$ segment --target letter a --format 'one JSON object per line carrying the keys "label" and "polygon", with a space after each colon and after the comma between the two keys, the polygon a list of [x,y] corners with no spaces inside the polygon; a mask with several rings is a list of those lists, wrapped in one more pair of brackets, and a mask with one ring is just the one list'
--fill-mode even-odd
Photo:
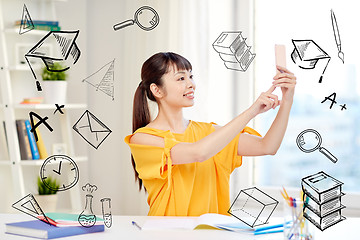
{"label": "letter a", "polygon": [[[328,100],[332,102],[330,106],[330,110],[335,102],[335,104],[338,102],[335,101],[336,97],[336,93],[334,91],[334,93],[328,96],[329,97],[325,97],[325,99],[320,103],[323,103]],[[333,96],[333,98],[330,97]]]}
{"label": "letter a", "polygon": [[[35,130],[39,125],[43,123],[48,128],[51,133],[53,130],[49,124],[45,121],[49,118],[47,117],[43,118],[39,116],[39,115],[34,112],[31,112],[29,113],[31,126],[32,127],[30,131],[34,133],[35,138],[36,142],[38,141],[38,137],[36,132]],[[34,116],[40,121],[34,125],[34,121],[33,118]]]}

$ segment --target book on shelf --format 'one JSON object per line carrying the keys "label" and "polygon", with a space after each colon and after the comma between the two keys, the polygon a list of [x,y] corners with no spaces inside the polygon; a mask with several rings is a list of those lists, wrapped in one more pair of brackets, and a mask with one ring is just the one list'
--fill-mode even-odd
{"label": "book on shelf", "polygon": [[60,26],[56,26],[40,25],[34,25],[34,30],[50,31],[60,31],[61,29],[61,27]]}
{"label": "book on shelf", "polygon": [[33,220],[31,221],[27,221],[11,223],[7,223],[5,226],[5,232],[8,234],[13,234],[17,235],[37,238],[44,239],[51,239],[69,236],[99,232],[104,232],[104,225],[95,225],[91,227],[74,226],[64,227],[60,228],[49,224],[39,220]]}
{"label": "book on shelf", "polygon": [[20,153],[22,161],[23,160],[27,160],[32,159],[32,156],[30,144],[29,140],[25,123],[25,120],[16,120],[16,124],[18,137]]}
{"label": "book on shelf", "polygon": [[322,171],[315,174],[306,177],[302,179],[302,188],[304,192],[305,193],[314,200],[319,203],[323,203],[335,198],[341,196],[342,192],[342,187],[343,183],[339,181]]}
{"label": "book on shelf", "polygon": [[[36,143],[38,150],[39,151],[40,159],[45,159],[49,156],[48,155],[42,136],[42,135],[38,127],[37,129],[36,127],[35,132],[36,132],[38,137],[38,141]],[[35,123],[33,124],[36,124],[36,120]]]}
{"label": "book on shelf", "polygon": [[[59,26],[59,21],[42,20],[32,20],[32,22],[34,25],[38,25],[55,26]],[[23,24],[25,24],[29,23],[25,20],[18,20],[14,22],[16,26]]]}
{"label": "book on shelf", "polygon": [[31,132],[31,125],[29,120],[25,120],[25,124],[29,141],[32,155],[32,159],[35,160],[41,159],[40,158],[40,156],[36,142],[35,137],[33,132]]}
{"label": "book on shelf", "polygon": [[39,104],[43,103],[43,97],[30,97],[28,98],[24,98],[22,102],[19,104]]}
{"label": "book on shelf", "polygon": [[6,125],[4,120],[3,122],[3,127],[0,127],[0,160],[7,159],[9,159],[8,143],[7,140]]}

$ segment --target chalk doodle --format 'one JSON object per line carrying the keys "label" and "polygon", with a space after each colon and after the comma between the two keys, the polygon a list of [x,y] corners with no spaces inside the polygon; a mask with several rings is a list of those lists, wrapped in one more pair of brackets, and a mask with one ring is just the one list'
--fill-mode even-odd
{"label": "chalk doodle", "polygon": [[[69,189],[76,185],[79,179],[79,170],[77,165],[75,161],[69,157],[65,155],[52,155],[45,160],[42,165],[40,171],[40,178],[46,187],[52,190],[57,191],[64,191]],[[59,185],[55,190],[53,186],[48,183],[46,179],[50,177],[56,180]]]}
{"label": "chalk doodle", "polygon": [[310,153],[316,151],[314,150],[318,150],[334,163],[335,163],[339,160],[325,148],[321,146],[322,142],[322,139],[320,133],[313,129],[306,129],[299,134],[296,139],[296,143],[299,149],[304,152],[306,153]]}
{"label": "chalk doodle", "polygon": [[84,210],[81,213],[78,218],[78,222],[84,227],[90,228],[91,227],[95,225],[96,221],[96,216],[93,212],[92,207],[92,201],[93,197],[92,193],[97,190],[97,186],[87,183],[86,185],[82,187],[82,190],[86,192],[86,202]]}
{"label": "chalk doodle", "polygon": [[331,16],[332,26],[334,34],[334,36],[338,51],[338,56],[342,61],[344,64],[344,54],[341,49],[341,42],[340,35],[336,18],[334,13],[332,9],[331,10]]}
{"label": "chalk doodle", "polygon": [[[321,103],[325,103],[326,101],[330,101],[331,103],[329,107],[331,110],[334,104],[337,104],[336,98],[336,94],[335,92],[329,95],[330,96],[325,97],[323,101],[321,101]],[[341,111],[346,110],[347,110],[346,105],[347,104],[342,104],[344,105],[340,105],[341,109]]]}
{"label": "chalk doodle", "polygon": [[55,103],[56,109],[53,114],[55,114],[58,110],[61,114],[65,114],[64,113],[62,110],[63,107],[64,109],[65,105],[60,105],[60,107],[57,103],[56,105]]}
{"label": "chalk doodle", "polygon": [[343,183],[334,178],[322,171],[315,174],[303,178],[301,183],[304,194],[304,200],[303,216],[307,219],[322,231],[336,224],[345,219],[341,214],[342,209],[346,207],[340,203],[343,195],[342,191],[342,187]]}
{"label": "chalk doodle", "polygon": [[[75,31],[51,31],[47,34],[32,48],[25,54],[25,58],[30,68],[35,79],[37,79],[34,71],[32,67],[28,58],[38,58],[42,60],[46,67],[48,71],[56,72],[60,72],[68,70],[69,68],[77,62],[81,54],[81,52],[76,43],[76,40],[79,34],[79,30]],[[55,49],[51,55],[47,54],[47,48],[45,49],[46,44],[50,44],[55,42],[57,44],[52,44]],[[58,63],[58,62],[62,63],[63,67],[59,69],[54,69],[54,63]]]}
{"label": "chalk doodle", "polygon": [[[36,113],[31,111],[29,114],[31,126],[31,130],[30,131],[34,133],[34,136],[37,143],[38,139],[37,131],[34,130],[41,124],[44,124],[48,129],[51,133],[53,131],[52,127],[45,121],[48,120],[48,117],[43,118]],[[40,121],[35,124],[34,123],[34,122],[34,117],[35,117]]]}
{"label": "chalk doodle", "polygon": [[243,38],[240,31],[236,32],[222,32],[212,45],[216,52],[218,52],[220,57],[223,61],[226,68],[239,71],[246,71],[249,66],[255,57],[255,54],[250,53],[250,46],[247,46],[246,41],[245,43],[246,38]]}
{"label": "chalk doodle", "polygon": [[[114,63],[115,59],[114,59],[102,67],[97,71],[88,77],[82,80],[82,82],[86,82],[90,85],[94,87],[97,91],[99,90],[103,92],[114,100]],[[99,83],[98,76],[99,76],[103,77]]]}
{"label": "chalk doodle", "polygon": [[12,204],[12,207],[22,212],[39,220],[41,220],[49,224],[50,224],[50,222],[39,205],[35,198],[32,194],[29,194],[27,195],[16,202]]}
{"label": "chalk doodle", "polygon": [[100,200],[102,205],[102,212],[105,226],[108,228],[110,228],[112,226],[112,222],[111,205],[111,199],[109,198],[104,198]]}
{"label": "chalk doodle", "polygon": [[112,131],[97,118],[90,112],[87,109],[75,124],[74,123],[73,129],[87,142],[96,149],[101,145],[103,141],[107,138]]}
{"label": "chalk doodle", "polygon": [[24,3],[23,9],[22,16],[20,24],[19,33],[20,35],[30,31],[34,29],[35,27],[32,20],[28,10],[25,4]]}
{"label": "chalk doodle", "polygon": [[319,60],[323,59],[327,60],[327,62],[322,72],[319,82],[320,83],[322,82],[323,76],[328,65],[331,59],[331,57],[312,40],[292,40],[292,42],[295,48],[294,49],[291,55],[291,58],[295,64],[297,64],[300,68],[305,69],[314,69]]}
{"label": "chalk doodle", "polygon": [[237,218],[246,224],[253,228],[253,227],[265,224],[267,224],[270,217],[273,212],[278,205],[278,201],[262,191],[255,187],[250,188],[241,190],[235,199],[228,211],[231,215]]}
{"label": "chalk doodle", "polygon": [[134,25],[135,23],[142,29],[146,31],[148,31],[152,30],[156,27],[158,26],[160,19],[158,14],[152,7],[146,6],[142,6],[136,11],[134,15],[134,19],[127,20],[120,23],[114,25],[113,28],[115,31],[119,30],[128,26]]}

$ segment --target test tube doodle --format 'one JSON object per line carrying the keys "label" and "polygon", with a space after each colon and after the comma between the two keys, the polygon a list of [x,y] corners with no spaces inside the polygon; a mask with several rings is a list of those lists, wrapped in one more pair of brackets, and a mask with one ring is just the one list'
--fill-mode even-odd
{"label": "test tube doodle", "polygon": [[103,215],[104,223],[107,228],[110,228],[112,226],[112,222],[111,205],[111,199],[109,198],[104,198],[100,200],[102,204],[102,211]]}

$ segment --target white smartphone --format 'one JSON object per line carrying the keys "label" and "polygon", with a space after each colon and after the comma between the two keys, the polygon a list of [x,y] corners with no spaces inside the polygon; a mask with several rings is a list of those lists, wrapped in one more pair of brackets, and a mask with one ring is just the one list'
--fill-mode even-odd
{"label": "white smartphone", "polygon": [[[286,50],[285,45],[280,45],[276,44],[275,47],[275,58],[276,66],[286,67]],[[276,67],[276,71],[278,72],[278,70]]]}

